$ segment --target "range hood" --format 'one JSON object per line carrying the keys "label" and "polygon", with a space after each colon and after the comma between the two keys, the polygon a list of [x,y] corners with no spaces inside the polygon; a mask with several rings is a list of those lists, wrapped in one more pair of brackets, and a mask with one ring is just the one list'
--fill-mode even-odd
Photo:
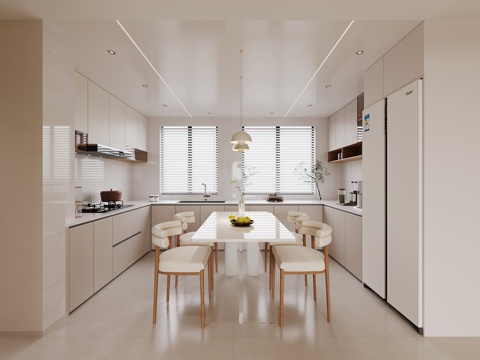
{"label": "range hood", "polygon": [[75,152],[79,154],[83,154],[115,160],[118,160],[132,162],[147,162],[147,152],[137,149],[129,147],[125,150],[116,149],[109,146],[98,144],[89,144],[87,140],[88,140],[88,136],[85,132],[75,131]]}

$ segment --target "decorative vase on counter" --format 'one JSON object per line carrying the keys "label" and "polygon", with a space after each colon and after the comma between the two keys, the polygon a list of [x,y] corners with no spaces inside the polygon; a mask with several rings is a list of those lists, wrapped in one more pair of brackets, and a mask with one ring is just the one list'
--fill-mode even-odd
{"label": "decorative vase on counter", "polygon": [[245,204],[243,194],[242,194],[239,201],[238,210],[239,216],[243,217],[244,215],[245,217]]}

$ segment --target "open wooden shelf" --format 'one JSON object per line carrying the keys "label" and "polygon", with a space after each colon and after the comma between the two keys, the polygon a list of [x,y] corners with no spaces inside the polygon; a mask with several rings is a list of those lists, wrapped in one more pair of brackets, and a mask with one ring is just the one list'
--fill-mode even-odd
{"label": "open wooden shelf", "polygon": [[347,162],[351,161],[362,160],[362,142],[358,142],[348,146],[333,150],[328,152],[328,162],[335,163]]}

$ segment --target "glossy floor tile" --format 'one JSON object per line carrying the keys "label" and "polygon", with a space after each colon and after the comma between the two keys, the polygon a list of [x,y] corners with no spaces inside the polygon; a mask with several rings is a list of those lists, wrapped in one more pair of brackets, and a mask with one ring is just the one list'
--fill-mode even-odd
{"label": "glossy floor tile", "polygon": [[[305,288],[303,276],[287,276],[285,287],[285,315],[283,328],[278,327],[278,275],[274,300],[270,296],[267,273],[262,272],[256,277],[247,276],[243,271],[235,277],[224,276],[223,252],[220,252],[220,268],[215,277],[215,289],[209,301],[207,291],[205,300],[206,328],[200,328],[200,308],[199,281],[197,276],[180,277],[178,289],[172,285],[169,305],[165,301],[166,277],[160,275],[157,324],[152,326],[153,276],[153,253],[148,254],[68,316],[51,327],[43,338],[0,338],[0,360],[121,359],[133,360],[166,359],[277,360],[288,359],[349,360],[377,359],[402,360],[476,360],[480,358],[480,338],[425,338],[419,335],[405,319],[335,262],[331,260],[331,285],[332,323],[326,321],[325,278],[317,276],[317,303],[313,301],[312,280],[309,276],[309,286]],[[246,252],[238,253],[240,265],[244,265]],[[239,323],[239,309],[243,315],[243,324]]]}

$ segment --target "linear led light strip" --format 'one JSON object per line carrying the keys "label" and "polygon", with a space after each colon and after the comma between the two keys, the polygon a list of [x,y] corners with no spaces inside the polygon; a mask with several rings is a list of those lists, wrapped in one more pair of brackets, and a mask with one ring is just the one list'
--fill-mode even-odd
{"label": "linear led light strip", "polygon": [[188,115],[191,119],[193,117],[192,116],[185,107],[179,99],[160,74],[154,66],[140,48],[120,22],[119,20],[116,20],[117,23],[141,54],[164,84]]}
{"label": "linear led light strip", "polygon": [[329,57],[346,34],[355,21],[353,20],[352,20],[343,33],[332,48],[323,61],[311,78],[303,89],[298,96],[287,112],[284,116],[285,119],[289,113],[296,104],[307,88],[313,80],[317,74],[323,66]]}

